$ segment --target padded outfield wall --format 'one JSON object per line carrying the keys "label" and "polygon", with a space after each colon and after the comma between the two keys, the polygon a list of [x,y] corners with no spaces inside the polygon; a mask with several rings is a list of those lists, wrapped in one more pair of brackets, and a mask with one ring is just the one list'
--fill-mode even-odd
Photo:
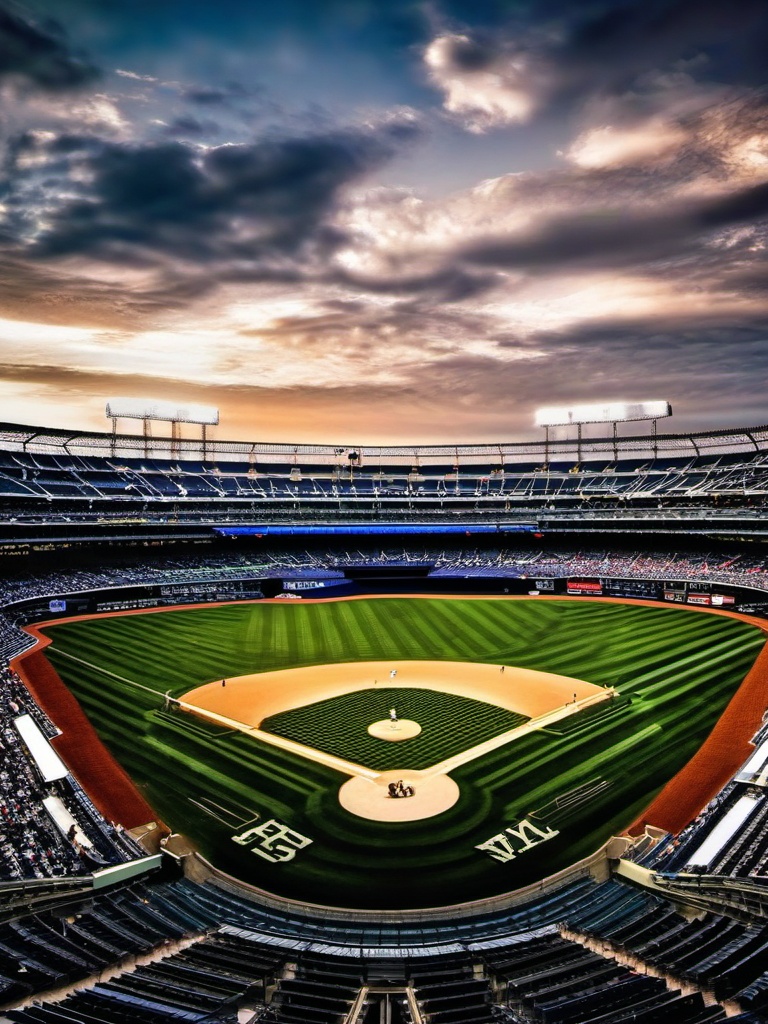
{"label": "padded outfield wall", "polygon": [[540,577],[520,578],[498,575],[426,575],[424,569],[417,572],[372,566],[367,568],[358,566],[346,570],[345,578],[337,579],[279,574],[234,580],[110,587],[72,593],[55,591],[45,597],[14,602],[6,606],[10,616],[31,623],[37,621],[104,612],[211,602],[270,598],[284,592],[309,597],[351,596],[376,593],[497,594],[526,595],[534,591],[546,595],[597,597],[620,597],[740,611],[760,615],[768,615],[768,594],[762,590],[696,579],[646,580],[611,577]]}

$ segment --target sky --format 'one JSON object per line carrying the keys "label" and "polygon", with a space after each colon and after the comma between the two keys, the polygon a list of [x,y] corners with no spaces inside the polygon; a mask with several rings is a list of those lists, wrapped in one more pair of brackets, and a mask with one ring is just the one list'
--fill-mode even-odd
{"label": "sky", "polygon": [[768,3],[759,0],[301,0],[0,0],[0,420],[78,430],[108,429],[105,401],[116,396],[218,406],[218,439],[356,444],[505,442],[537,436],[533,415],[538,406],[666,399],[673,404],[673,431],[765,424],[768,357]]}

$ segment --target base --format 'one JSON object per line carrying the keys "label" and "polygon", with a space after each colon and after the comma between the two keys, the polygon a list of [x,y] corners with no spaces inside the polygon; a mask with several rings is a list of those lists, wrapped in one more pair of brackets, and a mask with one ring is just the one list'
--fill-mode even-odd
{"label": "base", "polygon": [[[404,770],[384,772],[372,780],[361,776],[355,776],[343,784],[339,791],[339,802],[344,809],[360,817],[375,821],[391,822],[416,821],[434,816],[447,810],[458,801],[460,793],[458,785],[450,776],[441,774],[431,775],[426,772]],[[414,788],[414,796],[394,798],[388,796],[388,787],[390,783],[400,781]]]}

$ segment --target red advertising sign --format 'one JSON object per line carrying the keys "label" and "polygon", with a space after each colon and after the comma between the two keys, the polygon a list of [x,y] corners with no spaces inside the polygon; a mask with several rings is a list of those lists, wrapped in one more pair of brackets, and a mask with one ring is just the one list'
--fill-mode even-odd
{"label": "red advertising sign", "polygon": [[581,594],[602,595],[602,585],[598,582],[577,581],[567,580],[567,594]]}

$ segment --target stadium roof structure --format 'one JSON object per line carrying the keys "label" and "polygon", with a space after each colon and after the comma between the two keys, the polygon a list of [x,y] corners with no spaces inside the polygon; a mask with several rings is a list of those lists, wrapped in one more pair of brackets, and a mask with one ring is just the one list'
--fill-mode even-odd
{"label": "stadium roof structure", "polygon": [[59,430],[11,423],[0,423],[0,446],[6,450],[65,456],[144,457],[238,461],[280,460],[299,464],[301,459],[331,466],[373,464],[380,462],[415,466],[442,463],[458,466],[487,465],[502,467],[530,461],[544,462],[573,458],[577,460],[690,456],[765,452],[768,456],[768,425],[695,432],[573,438],[473,444],[372,446],[368,445],[335,445],[209,440],[205,442],[192,438],[149,438],[139,435]]}

